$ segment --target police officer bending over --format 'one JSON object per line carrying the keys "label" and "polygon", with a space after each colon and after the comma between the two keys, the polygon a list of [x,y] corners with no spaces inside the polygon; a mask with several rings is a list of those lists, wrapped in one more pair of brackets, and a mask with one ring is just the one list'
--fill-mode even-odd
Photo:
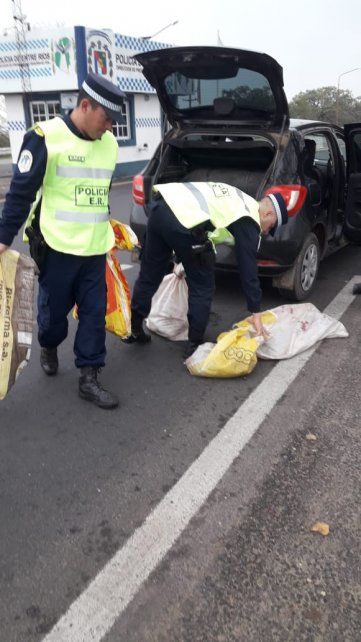
{"label": "police officer bending over", "polygon": [[272,234],[277,226],[288,222],[287,206],[280,192],[276,192],[264,198],[259,202],[237,188],[222,183],[204,182],[157,184],[154,188],[155,200],[151,202],[144,247],[142,251],[140,274],[135,284],[132,300],[132,335],[126,342],[148,343],[150,336],[143,330],[143,321],[149,314],[152,298],[166,273],[173,251],[183,264],[186,274],[189,292],[188,304],[189,340],[183,356],[189,356],[202,343],[209,317],[214,290],[214,271],[215,255],[212,244],[208,239],[210,230],[224,231],[225,227],[234,238],[241,283],[257,334],[267,335],[261,320],[260,310],[262,293],[257,272],[257,253],[261,234]]}
{"label": "police officer bending over", "polygon": [[114,234],[109,221],[108,196],[112,175],[117,161],[118,149],[117,141],[111,132],[113,119],[121,123],[124,94],[113,84],[94,74],[89,74],[81,87],[76,108],[63,119],[59,117],[37,124],[25,135],[18,162],[6,199],[0,224],[0,253],[5,251],[26,220],[25,229],[30,242],[30,250],[40,269],[38,303],[38,337],[41,348],[40,364],[47,375],[55,375],[58,370],[57,346],[66,338],[68,330],[67,314],[77,303],[79,321],[74,344],[75,364],[80,370],[79,395],[102,408],[115,408],[119,402],[115,396],[102,388],[98,380],[98,370],[105,365],[105,333],[106,289],[105,274],[106,254],[114,245]]}

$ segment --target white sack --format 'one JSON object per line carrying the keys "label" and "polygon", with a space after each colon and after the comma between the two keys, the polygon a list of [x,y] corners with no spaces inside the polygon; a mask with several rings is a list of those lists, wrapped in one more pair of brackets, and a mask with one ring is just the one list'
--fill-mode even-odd
{"label": "white sack", "polygon": [[301,304],[279,306],[269,311],[275,314],[277,318],[277,322],[268,328],[270,333],[270,338],[261,344],[257,351],[257,355],[261,358],[268,359],[286,359],[294,356],[306,350],[322,339],[329,338],[345,337],[349,336],[347,331],[342,323],[321,312],[312,303],[299,303]]}
{"label": "white sack", "polygon": [[188,287],[186,282],[184,269],[182,264],[177,264],[174,269],[173,273],[165,276],[157,291],[153,297],[152,302],[151,310],[146,322],[148,329],[164,337],[173,341],[183,341],[188,339],[188,321],[187,317],[188,309]]}

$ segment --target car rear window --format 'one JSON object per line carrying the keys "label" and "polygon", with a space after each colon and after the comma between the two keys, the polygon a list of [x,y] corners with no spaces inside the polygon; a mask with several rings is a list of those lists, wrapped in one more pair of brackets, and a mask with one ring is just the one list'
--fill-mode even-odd
{"label": "car rear window", "polygon": [[275,112],[275,100],[268,80],[260,73],[239,67],[237,74],[232,77],[197,78],[196,76],[187,76],[180,72],[173,72],[165,78],[165,86],[169,99],[174,107],[182,111],[188,111],[195,108],[206,107],[213,107],[215,98],[231,98],[238,109],[245,110],[271,113]]}

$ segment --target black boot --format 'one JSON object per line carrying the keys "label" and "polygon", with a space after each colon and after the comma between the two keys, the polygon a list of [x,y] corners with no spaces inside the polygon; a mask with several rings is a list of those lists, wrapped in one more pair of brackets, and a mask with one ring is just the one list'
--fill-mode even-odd
{"label": "black boot", "polygon": [[195,351],[199,346],[202,343],[191,341],[187,341],[187,342],[184,348],[183,354],[183,358],[186,359],[190,357]]}
{"label": "black boot", "polygon": [[49,348],[41,347],[40,358],[40,362],[41,366],[45,373],[49,376],[56,375],[58,370],[58,365],[57,348]]}
{"label": "black boot", "polygon": [[145,344],[151,342],[151,335],[145,332],[143,328],[143,322],[141,321],[136,324],[132,323],[131,335],[125,339],[123,339],[123,343],[130,344],[134,343]]}
{"label": "black boot", "polygon": [[98,377],[99,368],[95,367],[85,367],[81,369],[81,375],[79,379],[79,396],[94,403],[101,408],[106,409],[111,409],[115,408],[119,405],[119,401],[117,397],[103,388],[99,382],[97,377]]}

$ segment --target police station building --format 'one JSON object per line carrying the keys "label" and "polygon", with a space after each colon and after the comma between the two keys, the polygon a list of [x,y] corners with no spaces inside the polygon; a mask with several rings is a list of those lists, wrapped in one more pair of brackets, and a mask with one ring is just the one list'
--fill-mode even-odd
{"label": "police station building", "polygon": [[[124,106],[125,123],[114,126],[113,131],[118,141],[119,149],[116,176],[131,176],[141,170],[153,154],[161,138],[161,109],[155,91],[142,75],[142,68],[132,56],[137,53],[168,47],[168,44],[122,35],[109,30],[92,29],[81,26],[49,29],[35,29],[27,32],[26,43],[17,43],[14,36],[0,36],[0,93],[5,95],[12,159],[16,163],[24,132],[36,122],[49,119],[59,114],[66,114],[75,106],[78,90],[89,70],[101,75],[116,84],[128,96]],[[20,69],[19,60],[23,63]]]}

